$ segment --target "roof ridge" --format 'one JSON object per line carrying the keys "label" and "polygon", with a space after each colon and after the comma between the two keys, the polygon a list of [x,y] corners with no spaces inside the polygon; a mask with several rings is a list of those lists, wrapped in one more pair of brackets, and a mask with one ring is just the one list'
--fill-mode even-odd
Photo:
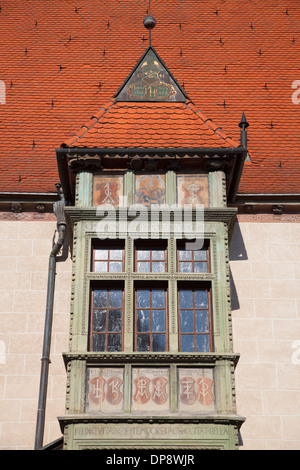
{"label": "roof ridge", "polygon": [[238,147],[240,144],[233,139],[224,132],[223,129],[216,124],[213,124],[213,119],[206,116],[202,111],[198,109],[194,103],[190,100],[189,101],[184,103],[187,108],[188,108],[197,115],[197,117],[201,119],[205,125],[217,135],[221,138],[231,144],[229,145],[233,147]]}
{"label": "roof ridge", "polygon": [[106,105],[100,107],[98,111],[94,114],[92,116],[89,120],[84,123],[78,131],[77,133],[74,133],[72,137],[71,137],[61,144],[61,147],[67,147],[72,146],[75,142],[81,138],[95,126],[99,121],[110,109],[116,102],[115,100],[111,99],[110,99]]}

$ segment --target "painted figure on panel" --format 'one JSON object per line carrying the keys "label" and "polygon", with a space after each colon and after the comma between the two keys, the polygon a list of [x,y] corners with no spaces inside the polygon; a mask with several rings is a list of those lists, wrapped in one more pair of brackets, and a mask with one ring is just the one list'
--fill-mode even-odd
{"label": "painted figure on panel", "polygon": [[96,178],[95,176],[94,191],[94,205],[98,206],[101,205],[107,205],[118,206],[120,203],[120,196],[122,196],[122,179],[119,177],[102,177]]}
{"label": "painted figure on panel", "polygon": [[142,204],[146,206],[150,206],[152,204],[156,204],[161,205],[165,203],[165,180],[164,175],[145,175],[141,176],[136,176],[136,204]]}
{"label": "painted figure on panel", "polygon": [[189,204],[194,205],[198,204],[202,204],[207,207],[208,205],[208,181],[207,177],[203,176],[190,176],[186,175],[177,177],[178,193],[178,201],[179,205]]}

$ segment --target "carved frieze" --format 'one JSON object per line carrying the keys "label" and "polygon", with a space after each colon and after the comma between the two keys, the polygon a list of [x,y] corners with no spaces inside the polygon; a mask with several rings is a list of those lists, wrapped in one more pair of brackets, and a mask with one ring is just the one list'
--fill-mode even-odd
{"label": "carved frieze", "polygon": [[104,168],[103,167],[102,161],[99,155],[89,155],[87,154],[82,156],[78,155],[74,156],[69,156],[68,161],[68,165],[71,171],[78,172],[83,170],[88,171],[100,171]]}

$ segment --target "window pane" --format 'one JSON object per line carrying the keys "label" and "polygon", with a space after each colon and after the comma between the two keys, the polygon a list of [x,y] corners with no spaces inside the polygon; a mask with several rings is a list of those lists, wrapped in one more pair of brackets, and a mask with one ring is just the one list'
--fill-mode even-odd
{"label": "window pane", "polygon": [[138,262],[137,265],[137,272],[150,272],[150,262]]}
{"label": "window pane", "polygon": [[198,308],[208,308],[208,292],[205,290],[195,290],[195,307]]}
{"label": "window pane", "polygon": [[196,338],[196,352],[208,352],[210,351],[209,336],[207,335],[197,335]]}
{"label": "window pane", "polygon": [[119,334],[109,334],[108,337],[108,343],[107,350],[108,352],[112,352],[121,351],[121,335]]}
{"label": "window pane", "polygon": [[197,273],[203,273],[207,272],[207,264],[204,262],[195,262],[194,265],[194,272]]}
{"label": "window pane", "polygon": [[108,271],[107,266],[108,268],[108,263],[106,262],[95,261],[95,272],[106,272]]}
{"label": "window pane", "polygon": [[179,256],[179,260],[183,260],[192,261],[192,253],[194,253],[190,250],[179,250],[178,254]]}
{"label": "window pane", "polygon": [[165,290],[159,290],[153,289],[152,292],[152,307],[155,308],[164,308],[165,306]]}
{"label": "window pane", "polygon": [[95,259],[100,260],[107,260],[108,258],[108,249],[95,249],[94,251],[95,255]]}
{"label": "window pane", "polygon": [[193,291],[191,290],[181,290],[180,293],[180,308],[193,308]]}
{"label": "window pane", "polygon": [[122,290],[110,290],[109,293],[109,302],[108,306],[110,307],[119,308],[117,307],[122,307]]}
{"label": "window pane", "polygon": [[150,306],[150,290],[142,289],[137,291],[137,308],[149,308]]}
{"label": "window pane", "polygon": [[205,250],[195,250],[194,253],[194,260],[197,261],[205,261],[207,258],[207,251]]}
{"label": "window pane", "polygon": [[108,320],[108,331],[111,332],[117,332],[121,331],[122,311],[120,310],[111,310],[109,311]]}
{"label": "window pane", "polygon": [[137,331],[140,332],[149,332],[150,330],[150,310],[138,310],[137,313]]}
{"label": "window pane", "polygon": [[193,310],[181,310],[180,313],[180,329],[182,333],[193,333],[194,331],[194,319]]}
{"label": "window pane", "polygon": [[155,260],[164,260],[165,258],[165,251],[163,250],[152,250],[152,259]]}
{"label": "window pane", "polygon": [[194,272],[193,271],[192,266],[192,262],[180,262],[179,265],[179,272],[188,273]]}
{"label": "window pane", "polygon": [[149,260],[150,258],[150,251],[148,250],[139,250],[141,249],[137,250],[137,259],[140,260]]}
{"label": "window pane", "polygon": [[181,351],[184,352],[194,352],[194,336],[192,335],[181,335]]}
{"label": "window pane", "polygon": [[165,310],[153,310],[152,313],[152,331],[155,332],[164,332],[165,330]]}
{"label": "window pane", "polygon": [[206,310],[197,310],[195,311],[196,331],[198,333],[208,333],[209,331],[209,324],[208,311]]}
{"label": "window pane", "polygon": [[165,272],[165,263],[163,262],[152,262],[152,272]]}
{"label": "window pane", "polygon": [[150,351],[150,334],[146,334],[140,335],[138,333],[137,338],[137,351]]}
{"label": "window pane", "polygon": [[122,260],[123,253],[121,249],[116,249],[114,250],[110,250],[110,259],[113,260]]}
{"label": "window pane", "polygon": [[105,290],[95,290],[94,293],[94,307],[99,308],[108,306],[107,305],[107,291]]}
{"label": "window pane", "polygon": [[106,310],[94,310],[93,321],[93,331],[96,332],[105,332],[106,330]]}
{"label": "window pane", "polygon": [[95,351],[105,351],[105,335],[103,334],[93,334],[93,341],[92,350]]}
{"label": "window pane", "polygon": [[166,346],[165,335],[159,334],[155,334],[154,333],[153,338],[152,350],[156,352],[162,352],[166,350]]}
{"label": "window pane", "polygon": [[118,262],[112,261],[109,264],[109,272],[122,272],[122,262]]}

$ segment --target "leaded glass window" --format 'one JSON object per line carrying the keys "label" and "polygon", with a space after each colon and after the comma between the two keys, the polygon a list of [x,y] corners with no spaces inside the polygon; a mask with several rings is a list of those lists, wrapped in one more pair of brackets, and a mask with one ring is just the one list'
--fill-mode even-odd
{"label": "leaded glass window", "polygon": [[[92,243],[90,279],[91,292],[89,350],[101,352],[115,352],[127,350],[141,352],[163,352],[169,350],[169,323],[173,325],[178,324],[178,352],[208,352],[213,351],[212,311],[211,306],[211,275],[209,242],[206,240],[201,250],[187,250],[185,240],[178,240],[173,244],[164,239],[138,240],[130,241],[119,239],[101,241],[95,239]],[[173,297],[168,306],[169,287],[178,292],[177,303]],[[175,335],[171,338],[174,345]],[[126,304],[126,321],[124,306]],[[124,329],[125,322],[128,328]]]}
{"label": "leaded glass window", "polygon": [[151,246],[147,245],[138,245],[135,251],[136,257],[135,264],[135,268],[137,272],[147,272],[160,273],[167,272],[167,252],[166,245],[160,244],[155,245],[157,246]]}
{"label": "leaded glass window", "polygon": [[181,242],[178,245],[177,257],[178,261],[178,271],[181,273],[205,273],[209,272],[209,251],[207,246],[205,246],[199,250],[185,250],[185,244]]}
{"label": "leaded glass window", "polygon": [[162,351],[166,351],[168,346],[167,310],[166,289],[162,288],[152,288],[142,287],[135,290],[135,347],[136,351],[153,351],[157,352]]}
{"label": "leaded glass window", "polygon": [[92,302],[90,344],[90,348],[94,351],[106,351],[111,352],[118,351],[122,351],[123,309],[123,288],[95,288],[92,293]]}
{"label": "leaded glass window", "polygon": [[116,245],[112,244],[111,246],[101,245],[94,247],[93,252],[92,271],[101,273],[110,272],[120,272],[124,271],[124,250],[122,244]]}
{"label": "leaded glass window", "polygon": [[180,288],[178,294],[179,324],[179,337],[180,351],[185,352],[207,352],[211,351],[211,326],[209,293],[208,289],[190,288]]}

